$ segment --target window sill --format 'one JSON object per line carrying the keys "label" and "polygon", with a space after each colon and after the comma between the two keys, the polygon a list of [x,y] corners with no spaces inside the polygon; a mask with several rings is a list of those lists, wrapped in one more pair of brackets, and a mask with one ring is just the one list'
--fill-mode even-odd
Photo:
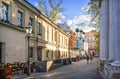
{"label": "window sill", "polygon": [[2,19],[3,22],[11,23],[7,20]]}
{"label": "window sill", "polygon": [[43,34],[37,34],[41,36]]}
{"label": "window sill", "polygon": [[18,26],[18,27],[24,29],[24,27],[19,25]]}

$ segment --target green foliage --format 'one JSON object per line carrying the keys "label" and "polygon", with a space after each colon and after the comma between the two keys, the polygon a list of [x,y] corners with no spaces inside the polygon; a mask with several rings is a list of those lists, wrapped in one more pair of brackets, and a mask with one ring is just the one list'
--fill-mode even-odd
{"label": "green foliage", "polygon": [[87,6],[86,12],[91,14],[92,18],[91,21],[95,20],[96,17],[99,16],[100,12],[99,14],[100,10],[100,3],[99,5],[100,1],[101,0],[90,0],[89,4],[88,2],[88,8]]}
{"label": "green foliage", "polygon": [[85,42],[84,38],[82,41],[83,42]]}
{"label": "green foliage", "polygon": [[79,30],[80,29],[76,28],[75,32],[79,32]]}
{"label": "green foliage", "polygon": [[100,32],[96,32],[95,37],[96,42],[95,40],[96,44],[96,47],[95,48],[96,52],[99,52],[100,50]]}
{"label": "green foliage", "polygon": [[73,49],[75,45],[76,36],[74,32],[73,31],[69,31],[70,37],[69,39],[70,49]]}
{"label": "green foliage", "polygon": [[39,10],[44,14],[47,16],[49,16],[48,9],[46,5],[45,6],[46,2],[43,0],[41,0],[39,3]]}
{"label": "green foliage", "polygon": [[100,6],[101,0],[90,0],[89,4],[88,2],[88,7],[86,8],[86,12],[89,14],[91,14],[91,19],[90,23],[93,23],[95,28],[99,31],[100,29]]}
{"label": "green foliage", "polygon": [[81,29],[79,32],[83,34],[85,34],[85,32]]}
{"label": "green foliage", "polygon": [[86,8],[87,13],[90,13],[92,17],[91,22],[91,23],[94,22],[94,27],[96,27],[98,31],[97,33],[96,31],[95,37],[96,47],[95,48],[96,52],[99,52],[100,50],[100,31],[99,33],[100,29],[99,30],[100,26],[100,8],[101,0],[90,0],[90,2],[88,4],[87,10]]}
{"label": "green foliage", "polygon": [[61,7],[62,1],[63,0],[57,0],[57,2],[54,1],[56,0],[48,0],[48,4],[44,1],[46,0],[40,0],[39,5],[39,10],[45,15],[49,18],[50,18],[52,22],[54,22],[60,18],[59,12],[60,13],[64,11],[64,8]]}

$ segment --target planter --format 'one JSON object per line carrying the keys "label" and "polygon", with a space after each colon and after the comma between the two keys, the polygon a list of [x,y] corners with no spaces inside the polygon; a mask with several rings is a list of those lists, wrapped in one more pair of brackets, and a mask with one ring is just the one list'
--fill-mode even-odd
{"label": "planter", "polygon": [[68,65],[69,63],[68,59],[63,59],[63,65]]}
{"label": "planter", "polygon": [[62,63],[62,59],[57,59],[59,60],[53,60],[53,63]]}
{"label": "planter", "polygon": [[50,70],[53,64],[53,61],[43,61],[39,62],[36,62],[36,71],[39,72],[46,72]]}
{"label": "planter", "polygon": [[75,57],[71,59],[73,60],[72,61],[76,62],[77,60],[77,58]]}
{"label": "planter", "polygon": [[12,79],[12,68],[8,67],[6,68],[0,68],[0,79]]}

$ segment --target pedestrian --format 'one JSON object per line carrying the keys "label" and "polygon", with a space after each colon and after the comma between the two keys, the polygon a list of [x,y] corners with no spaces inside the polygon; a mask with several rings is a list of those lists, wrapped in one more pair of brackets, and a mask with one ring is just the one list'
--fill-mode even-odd
{"label": "pedestrian", "polygon": [[90,64],[92,64],[93,56],[93,52],[91,50],[90,55]]}
{"label": "pedestrian", "polygon": [[86,56],[87,64],[89,64],[89,56],[86,52]]}

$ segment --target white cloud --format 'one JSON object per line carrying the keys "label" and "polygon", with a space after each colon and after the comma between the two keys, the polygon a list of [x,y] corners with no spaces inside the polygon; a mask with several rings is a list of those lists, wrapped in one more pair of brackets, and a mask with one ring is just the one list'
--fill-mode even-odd
{"label": "white cloud", "polygon": [[73,21],[72,23],[72,20],[68,20],[67,23],[67,25],[70,25],[68,26],[72,25]]}
{"label": "white cloud", "polygon": [[62,14],[63,13],[58,13],[59,18],[60,17],[55,23],[62,23],[62,21],[67,17]]}
{"label": "white cloud", "polygon": [[80,10],[84,11],[86,9],[86,5],[80,8],[82,9]]}
{"label": "white cloud", "polygon": [[91,7],[91,5],[89,5],[85,8],[85,12],[89,11],[89,10]]}
{"label": "white cloud", "polygon": [[39,5],[37,1],[35,4],[35,7],[39,7],[37,6]]}
{"label": "white cloud", "polygon": [[84,27],[80,29],[83,29],[84,32],[88,32],[92,30],[96,30],[95,29],[94,27]]}
{"label": "white cloud", "polygon": [[81,7],[81,10],[84,10],[84,7]]}
{"label": "white cloud", "polygon": [[73,20],[69,20],[68,19],[67,24],[69,24],[69,26],[71,26],[73,31],[75,31],[76,28],[82,29],[83,31],[87,32],[91,30],[95,30],[95,29],[92,25],[94,24],[90,24],[91,16],[92,15],[81,14],[83,15],[75,16]]}
{"label": "white cloud", "polygon": [[61,19],[65,19],[67,17],[65,16],[61,13],[58,13],[58,15],[59,15]]}
{"label": "white cloud", "polygon": [[59,20],[55,21],[55,23],[62,23],[61,19],[57,19]]}

